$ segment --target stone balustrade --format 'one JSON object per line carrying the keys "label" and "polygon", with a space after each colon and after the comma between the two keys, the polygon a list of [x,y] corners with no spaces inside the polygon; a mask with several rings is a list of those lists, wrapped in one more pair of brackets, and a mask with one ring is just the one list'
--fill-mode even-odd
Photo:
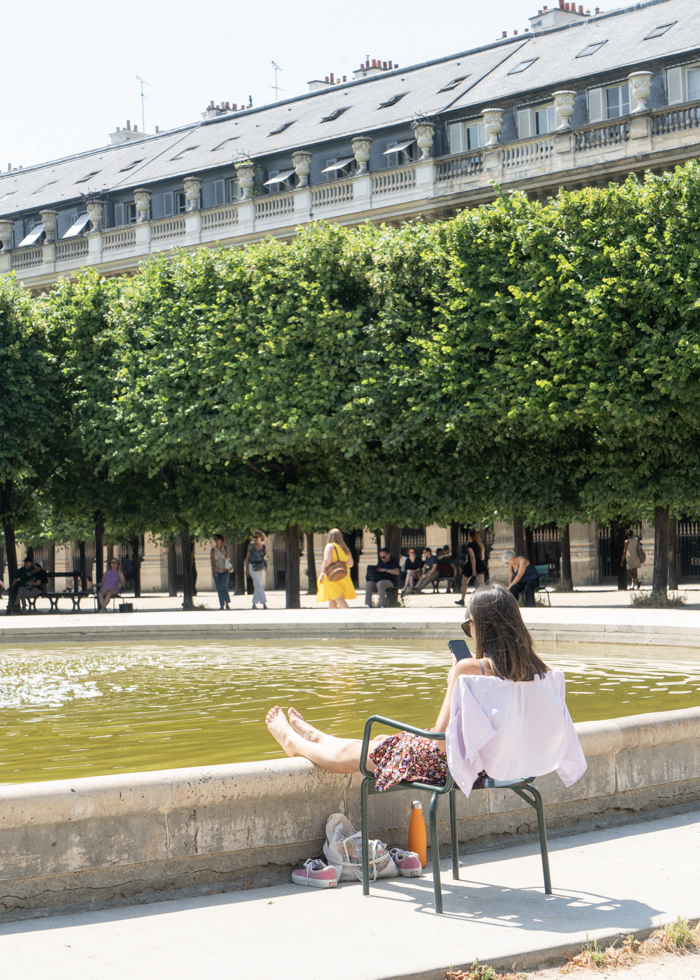
{"label": "stone balustrade", "polygon": [[[49,283],[72,267],[91,266],[108,270],[134,268],[145,255],[176,246],[189,247],[216,242],[252,241],[270,234],[290,235],[300,225],[319,218],[351,223],[360,215],[379,221],[386,217],[406,219],[446,206],[440,199],[450,197],[449,207],[463,207],[494,199],[493,183],[542,195],[556,192],[557,186],[626,177],[630,169],[643,172],[647,157],[657,170],[695,156],[700,135],[700,101],[651,111],[638,111],[626,117],[572,129],[569,123],[571,92],[560,93],[562,124],[552,134],[506,143],[500,142],[500,110],[489,109],[489,144],[479,150],[434,159],[427,155],[433,127],[425,126],[423,158],[379,173],[362,170],[351,177],[308,186],[309,153],[298,151],[295,161],[304,178],[299,187],[257,197],[252,196],[252,166],[239,164],[240,177],[246,185],[246,195],[237,202],[201,211],[199,207],[199,178],[187,178],[190,207],[185,215],[147,221],[151,190],[141,187],[135,193],[140,219],[131,226],[101,230],[101,209],[91,234],[69,242],[55,241],[28,248],[0,250],[0,274],[12,270],[29,285]],[[369,138],[361,137],[355,148],[363,157],[369,155]]]}

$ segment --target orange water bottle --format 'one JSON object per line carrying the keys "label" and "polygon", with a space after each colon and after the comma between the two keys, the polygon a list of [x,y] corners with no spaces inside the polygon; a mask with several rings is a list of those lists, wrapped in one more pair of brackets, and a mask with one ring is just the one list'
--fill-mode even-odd
{"label": "orange water bottle", "polygon": [[427,864],[427,847],[426,830],[422,812],[422,804],[419,800],[412,803],[412,811],[409,825],[408,844],[408,850],[414,852],[419,856],[423,869]]}

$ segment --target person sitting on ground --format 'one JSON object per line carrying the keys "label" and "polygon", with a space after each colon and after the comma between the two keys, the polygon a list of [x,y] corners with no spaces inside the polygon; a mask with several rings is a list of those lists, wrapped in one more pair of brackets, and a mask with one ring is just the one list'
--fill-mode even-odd
{"label": "person sitting on ground", "polygon": [[[499,584],[480,587],[470,599],[464,631],[475,640],[475,657],[453,662],[448,674],[446,692],[433,730],[447,734],[446,742],[402,732],[390,735],[379,734],[370,740],[366,766],[374,774],[376,791],[384,791],[403,781],[444,784],[449,769],[467,796],[481,773],[503,780],[543,775],[556,769],[567,786],[579,779],[587,766],[566,706],[564,675],[560,670],[550,670],[537,654],[513,594]],[[329,772],[348,774],[360,771],[362,740],[341,738],[327,734],[308,724],[293,706],[286,718],[280,706],[274,706],[266,716],[267,727],[289,757],[302,756]]]}
{"label": "person sitting on ground", "polygon": [[407,557],[404,566],[405,576],[404,591],[410,591],[414,586],[423,566],[423,559],[417,555],[415,548],[409,548]]}
{"label": "person sitting on ground", "polygon": [[25,600],[31,598],[35,599],[40,596],[46,593],[48,582],[48,574],[43,567],[43,563],[40,559],[36,559],[33,563],[32,572],[25,585],[19,588],[17,595],[17,601],[24,610],[25,606]]}
{"label": "person sitting on ground", "polygon": [[509,567],[510,577],[509,588],[512,594],[517,598],[524,592],[524,605],[531,608],[536,605],[534,596],[540,577],[535,567],[526,557],[516,555],[513,550],[506,550],[503,554],[503,560]]}
{"label": "person sitting on ground", "polygon": [[24,558],[23,567],[19,568],[15,576],[11,581],[9,590],[7,612],[8,614],[12,613],[19,612],[20,608],[17,598],[19,590],[27,585],[32,576],[34,569],[32,559],[28,556]]}
{"label": "person sitting on ground", "polygon": [[487,571],[487,564],[485,560],[485,549],[476,530],[472,529],[468,532],[467,555],[462,571],[461,598],[455,602],[459,605],[464,606],[469,583],[475,577],[479,586],[483,586],[485,582],[485,575]]}
{"label": "person sitting on ground", "polygon": [[439,568],[438,557],[433,555],[431,548],[425,547],[422,554],[423,562],[423,566],[421,570],[421,576],[417,584],[410,591],[415,594],[421,592],[428,584],[432,584],[438,577],[439,573]]}
{"label": "person sitting on ground", "polygon": [[98,612],[102,613],[106,612],[107,607],[112,597],[118,594],[125,585],[126,580],[123,573],[119,568],[119,563],[118,559],[114,558],[109,562],[109,568],[105,573],[101,582],[98,586]]}
{"label": "person sitting on ground", "polygon": [[[317,582],[317,602],[329,601],[329,609],[349,609],[347,601],[356,598],[356,592],[349,572],[355,563],[340,529],[334,527],[329,533],[324,550],[321,572]],[[346,567],[345,573],[340,577],[332,581],[328,576],[328,571],[334,564],[341,571],[338,563],[345,563]]]}
{"label": "person sitting on ground", "polygon": [[379,596],[379,608],[386,608],[386,594],[389,588],[398,587],[400,570],[397,562],[391,558],[390,553],[387,548],[380,548],[379,557],[376,567],[377,580],[366,580],[365,593],[365,605],[372,608],[372,593],[377,592]]}

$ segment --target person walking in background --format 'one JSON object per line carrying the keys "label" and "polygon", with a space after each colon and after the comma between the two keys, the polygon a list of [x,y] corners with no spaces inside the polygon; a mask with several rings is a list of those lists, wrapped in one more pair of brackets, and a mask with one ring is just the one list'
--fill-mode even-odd
{"label": "person walking in background", "polygon": [[109,562],[109,568],[105,573],[102,580],[98,585],[98,612],[102,613],[106,612],[109,601],[115,595],[124,587],[126,582],[124,574],[119,568],[119,563],[118,559],[114,558]]}
{"label": "person walking in background", "polygon": [[423,566],[423,560],[416,552],[414,548],[408,549],[408,555],[404,566],[405,574],[404,591],[412,590]]}
{"label": "person walking in background", "polygon": [[525,556],[517,556],[513,550],[506,550],[503,554],[503,561],[508,565],[510,573],[509,589],[516,599],[524,592],[524,606],[533,608],[536,604],[534,596],[536,587],[539,583],[539,574],[533,564]]}
{"label": "person walking in background", "polygon": [[334,528],[329,533],[324,550],[321,572],[317,582],[317,602],[329,601],[329,609],[339,608],[348,609],[347,601],[356,598],[356,592],[351,577],[350,570],[354,564],[352,555],[344,540],[342,533],[339,529]]}
{"label": "person walking in background", "polygon": [[122,559],[122,570],[124,574],[126,583],[129,589],[133,589],[134,585],[133,578],[133,573],[134,565],[133,560],[127,553]]}
{"label": "person walking in background", "polygon": [[472,529],[468,532],[467,555],[462,572],[461,599],[456,601],[456,605],[465,606],[465,598],[470,580],[475,577],[479,586],[483,586],[485,582],[485,576],[487,569],[485,558],[485,549],[476,530]]}
{"label": "person walking in background", "polygon": [[253,542],[248,544],[246,561],[248,568],[248,572],[254,584],[254,592],[251,606],[255,610],[258,603],[262,604],[263,608],[267,610],[266,596],[263,584],[263,574],[267,566],[266,558],[267,554],[265,542],[265,535],[259,530],[254,533]]}
{"label": "person walking in background", "polygon": [[213,535],[214,545],[211,549],[210,554],[212,570],[212,574],[217,591],[221,610],[230,608],[230,596],[228,590],[228,583],[231,566],[229,551],[222,534]]}
{"label": "person walking in background", "polygon": [[634,529],[631,526],[627,531],[627,538],[624,545],[623,552],[620,564],[623,565],[627,560],[627,571],[632,581],[632,590],[640,588],[639,571],[643,562],[646,558],[642,545],[641,537],[635,535]]}

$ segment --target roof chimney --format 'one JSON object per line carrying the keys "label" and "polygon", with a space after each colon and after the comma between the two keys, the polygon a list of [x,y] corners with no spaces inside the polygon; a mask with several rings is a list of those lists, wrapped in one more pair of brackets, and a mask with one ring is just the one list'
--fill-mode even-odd
{"label": "roof chimney", "polygon": [[513,31],[513,36],[517,36],[518,35],[518,31],[516,30]]}
{"label": "roof chimney", "polygon": [[502,38],[506,38],[507,36],[507,31],[503,31],[502,34]]}

